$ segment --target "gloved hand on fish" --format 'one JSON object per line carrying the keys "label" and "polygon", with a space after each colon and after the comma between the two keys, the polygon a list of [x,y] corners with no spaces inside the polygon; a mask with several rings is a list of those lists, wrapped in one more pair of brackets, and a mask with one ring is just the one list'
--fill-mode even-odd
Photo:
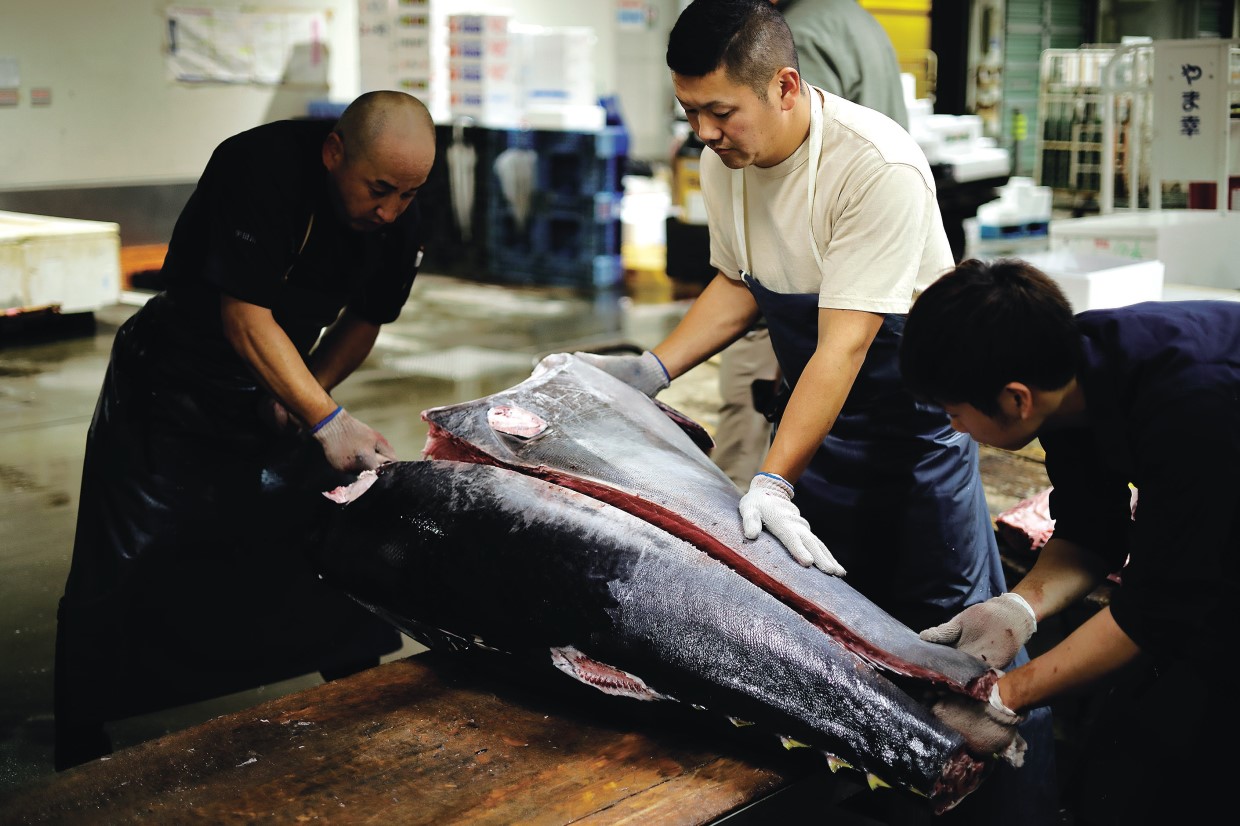
{"label": "gloved hand on fish", "polygon": [[978,786],[996,758],[1019,762],[1022,743],[1006,749],[1004,758],[980,750],[931,709],[946,694],[958,716],[975,705],[981,715],[999,673],[971,655],[924,640],[837,577],[800,565],[767,531],[747,540],[737,508],[739,492],[708,457],[709,435],[689,419],[574,355],[558,354],[544,359],[527,380],[491,396],[422,412],[430,426],[423,461],[388,463],[327,495],[335,502],[319,548],[322,576],[374,612],[431,648],[479,646],[542,659],[606,693],[646,700],[673,700],[758,724],[783,738],[826,752],[832,769],[844,764],[869,775],[871,785],[895,786],[925,796],[934,812],[947,811]]}

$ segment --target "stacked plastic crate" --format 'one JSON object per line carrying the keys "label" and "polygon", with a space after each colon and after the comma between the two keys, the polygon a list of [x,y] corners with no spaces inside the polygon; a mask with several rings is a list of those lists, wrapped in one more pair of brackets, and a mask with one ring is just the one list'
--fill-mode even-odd
{"label": "stacked plastic crate", "polygon": [[469,117],[478,125],[497,128],[508,128],[518,125],[520,114],[519,65],[509,30],[510,16],[505,14],[454,14],[448,16],[448,81],[449,109],[453,119]]}
{"label": "stacked plastic crate", "polygon": [[622,178],[628,151],[628,132],[621,126],[606,126],[597,131],[503,130],[493,131],[491,193],[487,205],[488,268],[493,279],[512,283],[558,285],[592,289],[609,289],[622,284],[621,231]]}

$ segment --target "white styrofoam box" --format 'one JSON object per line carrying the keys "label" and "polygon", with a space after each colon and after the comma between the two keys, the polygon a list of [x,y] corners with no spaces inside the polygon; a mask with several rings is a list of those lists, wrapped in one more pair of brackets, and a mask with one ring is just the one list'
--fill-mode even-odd
{"label": "white styrofoam box", "polygon": [[1078,218],[1052,220],[1049,231],[1052,251],[1068,251],[1080,254],[1109,254],[1133,260],[1158,260],[1164,264],[1166,282],[1226,289],[1240,289],[1240,212],[1221,212],[1214,210],[1139,210]]}
{"label": "white styrofoam box", "polygon": [[1162,300],[1165,273],[1163,262],[1156,260],[1134,261],[1116,256],[1101,254],[1086,254],[1060,250],[1025,254],[1020,257],[1050,276],[1060,285],[1076,312],[1088,310],[1123,306],[1140,302]]}
{"label": "white styrofoam box", "polygon": [[527,104],[524,109],[522,119],[524,126],[531,129],[594,132],[603,129],[606,124],[606,111],[603,106],[596,104],[589,105]]}
{"label": "white styrofoam box", "polygon": [[462,36],[493,37],[506,37],[511,23],[511,14],[460,13],[448,15],[447,20],[448,31],[450,39]]}
{"label": "white styrofoam box", "polygon": [[657,178],[627,175],[622,178],[623,190],[620,209],[622,247],[660,245],[666,242],[666,218],[671,207],[671,196],[669,182]]}
{"label": "white styrofoam box", "polygon": [[464,117],[472,118],[477,125],[494,128],[516,128],[520,126],[520,111],[517,104],[515,93],[510,91],[498,92],[492,90],[485,93],[479,90],[459,90],[452,87],[449,92],[449,109],[453,118]]}
{"label": "white styrofoam box", "polygon": [[0,311],[15,311],[55,306],[63,313],[87,312],[118,303],[120,296],[120,260],[119,225],[111,222],[92,221],[0,211]]}
{"label": "white styrofoam box", "polygon": [[919,120],[919,128],[933,141],[944,146],[959,145],[971,145],[984,136],[980,116],[969,115],[932,114]]}
{"label": "white styrofoam box", "polygon": [[513,24],[511,31],[521,55],[521,82],[526,105],[557,104],[571,106],[589,106],[597,103],[594,68],[597,39],[593,28],[578,26],[538,26]]}
{"label": "white styrofoam box", "polygon": [[982,226],[1009,226],[1037,222],[1048,223],[1052,215],[1052,189],[1046,186],[1035,186],[1031,178],[1018,176],[1012,176],[1003,186],[996,188],[1000,198],[981,205],[976,214]]}
{"label": "white styrofoam box", "polygon": [[518,83],[518,68],[508,61],[494,61],[486,62],[478,60],[451,58],[448,65],[449,81],[453,88],[479,88],[483,86],[506,87],[510,86],[515,90]]}
{"label": "white styrofoam box", "polygon": [[518,51],[513,45],[510,35],[501,37],[486,38],[467,36],[451,37],[448,42],[448,60],[509,61],[520,58]]}

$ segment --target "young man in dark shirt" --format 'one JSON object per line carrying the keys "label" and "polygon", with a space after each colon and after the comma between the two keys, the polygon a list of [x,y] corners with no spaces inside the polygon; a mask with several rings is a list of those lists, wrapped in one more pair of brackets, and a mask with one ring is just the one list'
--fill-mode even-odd
{"label": "young man in dark shirt", "polygon": [[1022,260],[969,261],[925,289],[909,313],[900,352],[902,373],[912,390],[945,406],[957,430],[999,448],[1016,450],[1037,438],[1045,452],[1055,530],[1028,574],[1013,589],[922,632],[923,638],[963,649],[1002,669],[1045,620],[1082,599],[1109,575],[1118,571],[1121,582],[1108,602],[1059,644],[1001,677],[988,704],[946,706],[937,709],[971,738],[997,748],[1010,740],[1021,711],[1105,681],[1110,687],[1079,766],[1070,766],[1076,824],[1207,822],[1227,804],[1229,760],[1211,756],[1234,741],[1239,727],[1230,709],[1231,691],[1216,669],[1238,632],[1234,602],[1240,582],[1240,330],[1240,301],[1155,302],[1075,313],[1055,281]]}

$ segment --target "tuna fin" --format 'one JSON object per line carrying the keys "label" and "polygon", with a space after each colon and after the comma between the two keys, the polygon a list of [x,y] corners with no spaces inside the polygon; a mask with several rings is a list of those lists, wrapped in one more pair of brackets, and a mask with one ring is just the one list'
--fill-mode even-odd
{"label": "tuna fin", "polygon": [[728,719],[734,726],[739,728],[754,725],[752,721],[745,720],[732,716],[728,716]]}
{"label": "tuna fin", "polygon": [[891,785],[872,773],[867,772],[866,779],[870,789],[875,790],[879,788],[891,788]]}
{"label": "tuna fin", "polygon": [[828,767],[833,774],[837,772],[842,768],[851,769],[855,768],[850,763],[835,755],[827,752],[823,752],[826,758]]}
{"label": "tuna fin", "polygon": [[651,688],[640,678],[630,673],[595,660],[571,646],[551,648],[552,663],[562,671],[578,680],[607,694],[641,700],[669,700],[674,698],[656,691]]}
{"label": "tuna fin", "polygon": [[784,747],[789,750],[796,748],[808,748],[809,746],[804,743],[784,735],[780,735],[781,742]]}
{"label": "tuna fin", "polygon": [[654,403],[678,426],[703,453],[710,455],[715,446],[714,440],[706,430],[697,422],[688,416],[654,398]]}

